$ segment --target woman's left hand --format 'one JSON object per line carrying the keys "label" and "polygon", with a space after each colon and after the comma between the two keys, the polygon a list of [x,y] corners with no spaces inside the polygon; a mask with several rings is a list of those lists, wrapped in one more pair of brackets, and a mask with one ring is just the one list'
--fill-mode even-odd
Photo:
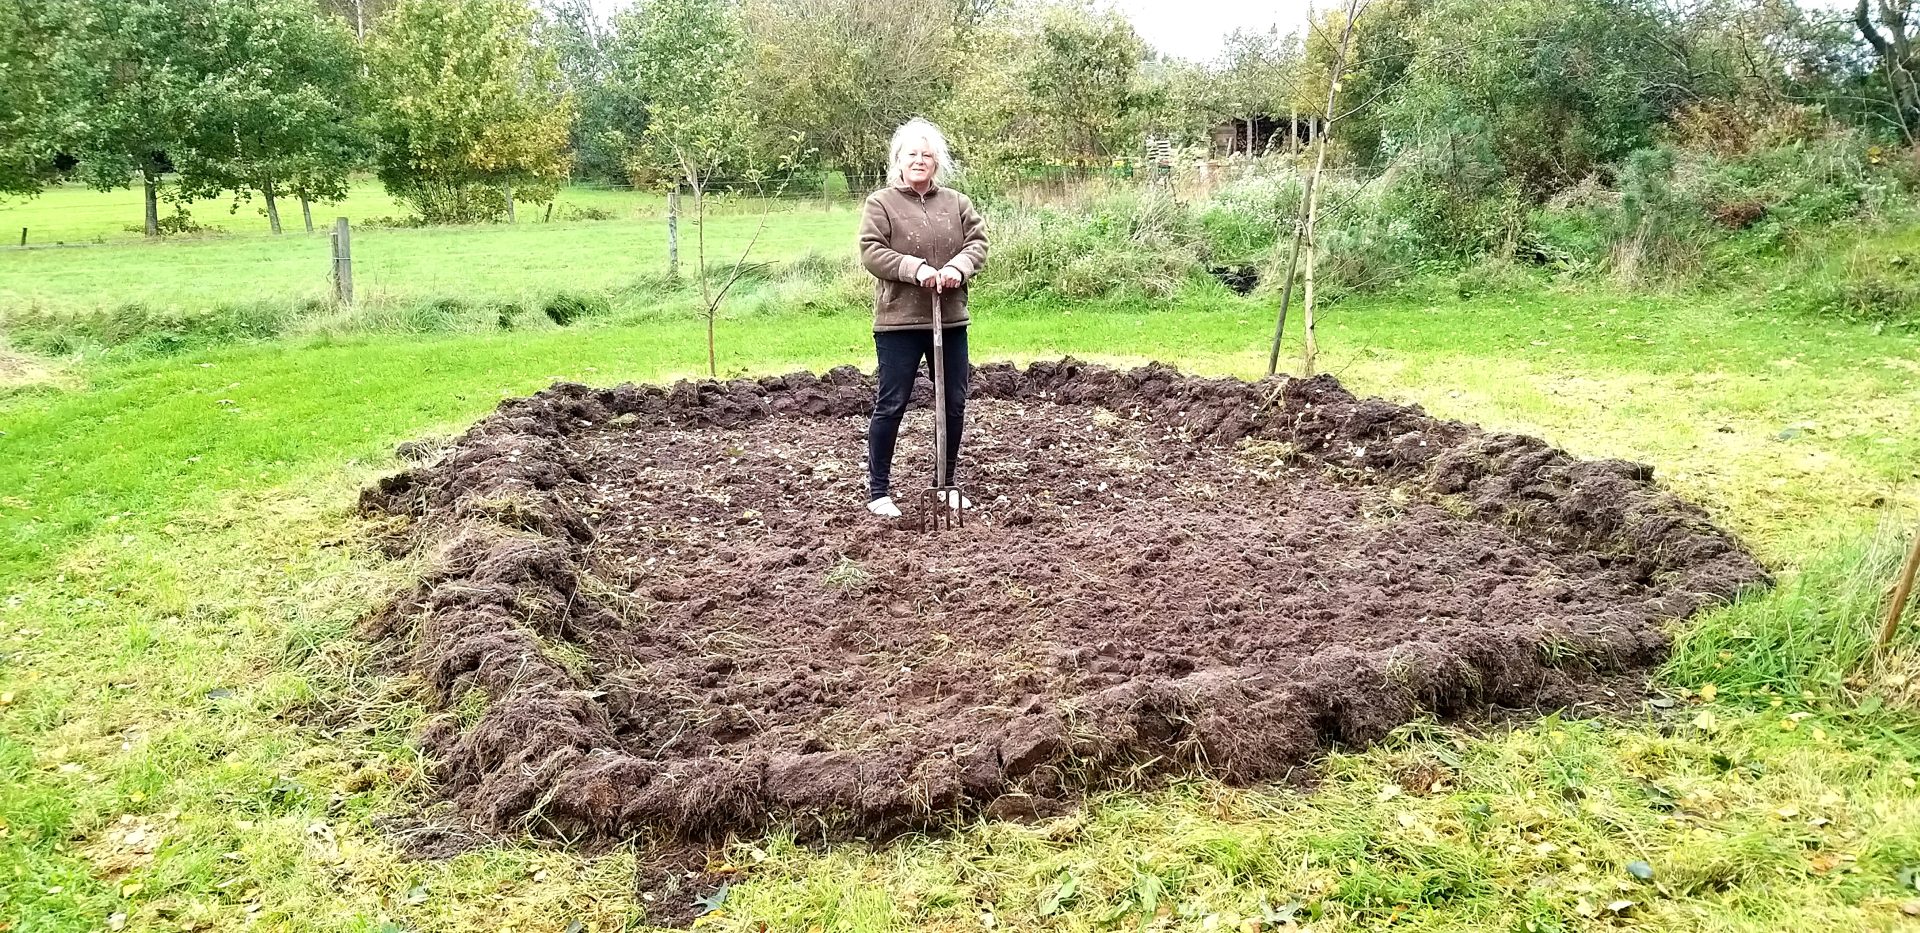
{"label": "woman's left hand", "polygon": [[939,271],[937,287],[942,291],[959,287],[963,283],[963,278],[960,272],[952,266],[947,266]]}

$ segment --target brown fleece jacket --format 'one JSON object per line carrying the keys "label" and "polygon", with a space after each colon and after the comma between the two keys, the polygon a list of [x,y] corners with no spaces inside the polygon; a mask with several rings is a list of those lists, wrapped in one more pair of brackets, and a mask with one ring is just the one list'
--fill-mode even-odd
{"label": "brown fleece jacket", "polygon": [[923,197],[910,189],[889,186],[867,197],[859,237],[859,252],[863,266],[876,277],[874,330],[878,332],[928,328],[932,319],[932,289],[918,285],[917,274],[923,262],[935,272],[949,265],[960,273],[963,284],[942,294],[942,319],[946,328],[968,324],[967,284],[985,264],[987,247],[983,221],[967,196],[947,188],[934,187]]}

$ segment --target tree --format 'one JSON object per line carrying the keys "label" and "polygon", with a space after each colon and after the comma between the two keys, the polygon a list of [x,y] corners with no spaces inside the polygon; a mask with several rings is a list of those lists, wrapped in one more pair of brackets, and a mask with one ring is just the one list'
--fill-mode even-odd
{"label": "tree", "polygon": [[192,135],[204,164],[188,194],[211,195],[227,189],[236,192],[236,204],[257,192],[262,196],[272,233],[282,232],[277,197],[289,191],[300,197],[309,232],[311,228],[310,200],[336,200],[344,196],[349,173],[361,163],[369,142],[355,105],[361,66],[353,34],[338,20],[325,14],[310,0],[254,0],[250,3],[217,2],[205,27],[204,52],[209,58],[208,76],[194,92]]}
{"label": "tree", "polygon": [[59,75],[60,89],[52,109],[48,143],[75,161],[74,177],[102,191],[126,187],[137,177],[143,186],[146,235],[159,235],[158,198],[164,175],[172,170],[189,181],[205,168],[195,148],[195,105],[203,100],[197,89],[208,74],[203,33],[195,28],[213,16],[209,0],[51,0],[46,5],[47,21],[60,23],[47,60],[49,74]]}
{"label": "tree", "polygon": [[1114,150],[1129,147],[1119,142],[1128,127],[1128,119],[1145,105],[1136,85],[1137,71],[1148,50],[1124,16],[1112,10],[1100,11],[1070,3],[1048,10],[1040,30],[1038,50],[1024,77],[1028,92],[1051,128],[1055,152],[1066,159],[1103,161]]}
{"label": "tree", "polygon": [[1276,27],[1265,31],[1234,30],[1226,37],[1223,49],[1212,68],[1219,116],[1235,120],[1242,125],[1248,154],[1261,154],[1271,141],[1256,138],[1256,119],[1289,112],[1299,74],[1299,62],[1293,37],[1282,37]]}
{"label": "tree", "polygon": [[707,327],[709,375],[717,378],[716,321],[722,300],[743,271],[758,234],[717,289],[710,278],[704,229],[705,195],[716,173],[730,167],[750,176],[751,132],[755,122],[744,100],[740,65],[746,41],[724,0],[651,0],[615,18],[614,60],[617,79],[648,105],[648,123],[629,159],[635,177],[669,180],[675,189],[684,183],[692,194],[695,217],[697,273]]}
{"label": "tree", "polygon": [[1415,15],[1404,16],[1400,28],[1378,28],[1370,32],[1406,43],[1405,55],[1365,51],[1368,60],[1403,70],[1367,130],[1377,135],[1352,147],[1388,158],[1409,147],[1445,143],[1469,130],[1491,140],[1503,174],[1535,198],[1545,196],[1651,143],[1660,123],[1682,103],[1700,96],[1686,56],[1676,53],[1671,31],[1648,0],[1573,0],[1551,5],[1522,0],[1436,0]]}
{"label": "tree", "polygon": [[554,49],[562,78],[577,104],[570,137],[576,171],[584,176],[611,182],[626,182],[626,160],[647,124],[645,101],[618,80],[612,60],[612,33],[596,18],[587,0],[546,0],[540,42]]}
{"label": "tree", "polygon": [[942,15],[941,10],[856,0],[747,0],[743,7],[743,29],[749,38],[750,62],[744,85],[753,110],[769,120],[774,138],[796,137],[826,165],[843,170],[849,177],[881,175],[891,133],[909,118],[931,114],[952,95],[961,54],[957,39],[968,10]]}
{"label": "tree", "polygon": [[965,29],[966,52],[957,59],[951,92],[926,114],[943,128],[956,152],[963,153],[973,162],[991,165],[1020,165],[1053,156],[1050,122],[1040,114],[1024,78],[1037,54],[1038,12],[1022,6],[1006,11],[992,13]]}
{"label": "tree", "polygon": [[1357,22],[1365,6],[1364,0],[1348,0],[1344,14],[1340,18],[1337,44],[1333,45],[1327,73],[1327,99],[1323,112],[1326,116],[1321,132],[1314,134],[1312,167],[1304,182],[1300,214],[1296,224],[1296,235],[1269,360],[1268,375],[1274,375],[1293,285],[1293,272],[1304,247],[1306,261],[1303,285],[1303,317],[1304,331],[1302,375],[1313,376],[1318,355],[1315,328],[1315,277],[1318,250],[1317,223],[1319,218],[1318,183],[1326,164],[1330,138],[1336,129],[1340,116],[1342,77],[1346,72]]}
{"label": "tree", "polygon": [[381,16],[395,5],[396,0],[323,0],[326,8],[340,18],[352,31],[357,41],[363,42]]}
{"label": "tree", "polygon": [[0,195],[37,193],[51,170],[52,157],[48,121],[55,86],[46,58],[54,34],[43,6],[31,0],[0,0]]}
{"label": "tree", "polygon": [[1147,133],[1170,140],[1177,145],[1203,145],[1210,142],[1212,129],[1221,119],[1231,119],[1234,108],[1226,99],[1226,91],[1211,68],[1184,59],[1162,58],[1142,65],[1141,76],[1144,84],[1153,89],[1152,100],[1156,104],[1143,113],[1143,128]]}
{"label": "tree", "polygon": [[524,0],[399,0],[368,38],[368,49],[377,113],[378,175],[391,193],[410,204],[429,223],[513,218],[516,186],[552,188],[565,178],[569,165],[568,141],[574,102],[563,88],[554,49],[536,43],[538,16]]}
{"label": "tree", "polygon": [[1911,142],[1920,131],[1920,5],[1913,0],[1857,0],[1853,13],[1855,26],[1876,53],[1889,90],[1897,120]]}

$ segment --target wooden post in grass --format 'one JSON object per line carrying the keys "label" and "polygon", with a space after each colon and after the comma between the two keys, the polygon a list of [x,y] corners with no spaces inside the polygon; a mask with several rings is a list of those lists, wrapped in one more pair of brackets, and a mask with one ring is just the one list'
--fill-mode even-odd
{"label": "wooden post in grass", "polygon": [[679,209],[679,185],[675,186],[669,193],[668,204],[668,233],[669,273],[670,277],[678,278],[678,244],[677,233]]}
{"label": "wooden post in grass", "polygon": [[333,273],[336,300],[342,305],[351,306],[353,302],[352,266],[350,244],[350,227],[348,217],[338,217],[332,233]]}
{"label": "wooden post in grass", "polygon": [[1876,658],[1882,659],[1891,644],[1908,599],[1912,593],[1917,573],[1920,569],[1920,533],[1917,533],[1893,591],[1887,613],[1876,642]]}
{"label": "wooden post in grass", "polygon": [[28,228],[23,226],[21,233],[20,245],[24,248],[27,244],[28,240]]}

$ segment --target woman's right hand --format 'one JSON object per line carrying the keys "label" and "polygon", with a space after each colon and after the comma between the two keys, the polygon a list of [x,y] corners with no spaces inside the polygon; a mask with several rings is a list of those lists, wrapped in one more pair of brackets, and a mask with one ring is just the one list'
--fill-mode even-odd
{"label": "woman's right hand", "polygon": [[938,278],[938,272],[932,268],[930,264],[923,261],[916,273],[917,283],[922,287],[932,287]]}

